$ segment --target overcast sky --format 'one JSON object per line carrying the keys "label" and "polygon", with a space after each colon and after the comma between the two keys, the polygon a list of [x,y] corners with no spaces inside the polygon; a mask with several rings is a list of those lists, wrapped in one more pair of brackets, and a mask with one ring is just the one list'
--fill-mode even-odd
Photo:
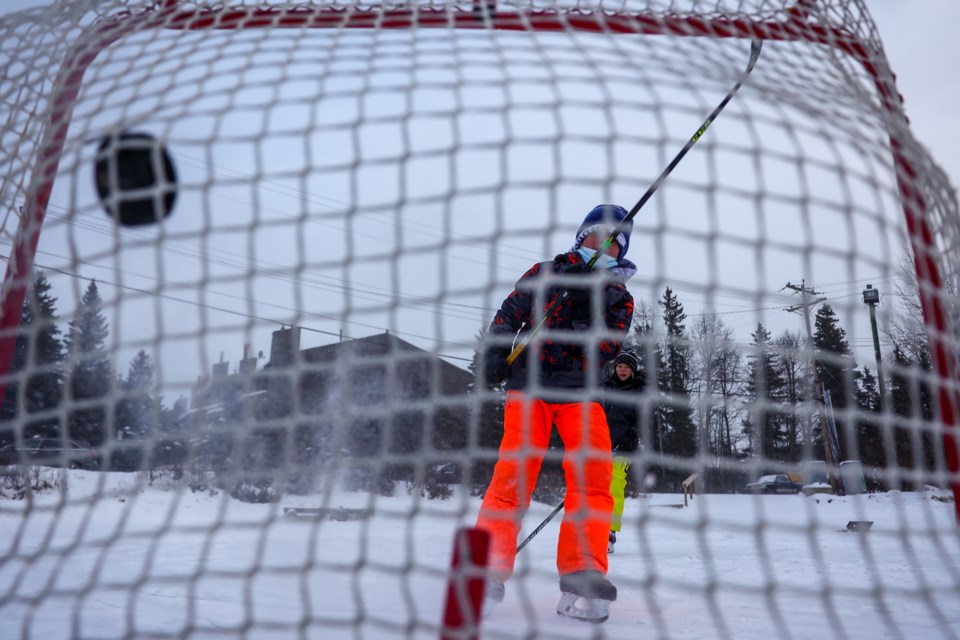
{"label": "overcast sky", "polygon": [[[887,56],[896,75],[901,94],[905,96],[906,109],[916,135],[951,178],[955,189],[960,179],[960,119],[956,118],[955,108],[960,102],[960,84],[957,80],[956,60],[960,60],[960,39],[956,35],[956,25],[960,24],[960,3],[956,0],[866,0],[866,4],[878,28]],[[4,0],[0,5],[0,14],[51,4],[43,0]]]}
{"label": "overcast sky", "polygon": [[907,113],[916,136],[950,177],[955,191],[960,181],[960,122],[955,116],[955,105],[960,104],[960,83],[955,62],[960,58],[960,38],[956,37],[955,25],[960,18],[960,3],[953,0],[927,0],[911,2],[900,0],[866,0],[878,28],[886,53],[896,76],[900,92],[904,97]]}
{"label": "overcast sky", "polygon": [[[904,2],[900,0],[868,0],[867,4],[877,24],[886,52],[897,78],[899,89],[905,100],[906,110],[916,137],[925,145],[949,176],[955,189],[960,175],[960,124],[952,112],[955,105],[960,103],[960,84],[955,81],[954,61],[960,58],[960,42],[951,32],[951,26],[960,23],[960,3],[955,0],[924,0],[920,2]],[[449,271],[444,289],[432,288],[421,282],[364,281],[362,272],[351,273],[349,281],[354,287],[362,283],[374,302],[382,297],[383,292],[399,284],[411,295],[423,295],[483,285],[487,276],[488,256],[480,252],[475,255],[463,247],[455,258],[464,262]],[[526,267],[520,267],[536,261],[532,256],[550,253],[563,249],[564,239],[550,238],[543,241],[524,244],[517,238],[508,238],[500,249],[516,253],[506,258],[517,258],[504,273],[496,276],[506,284]],[[363,306],[363,297],[354,289],[351,304],[359,306],[350,308],[349,316],[352,326],[347,328],[348,336],[357,337],[378,333],[388,324],[405,328],[412,325],[404,321],[404,314],[410,312],[400,309],[386,321],[381,314],[371,313],[367,319]],[[496,306],[504,293],[497,290],[485,299],[444,299],[443,313],[449,318],[457,316],[471,328],[458,339],[469,338],[480,323],[479,319],[492,305]],[[399,264],[409,273],[436,271],[436,265],[426,255],[418,255],[416,243],[421,242],[397,224],[394,233],[405,232],[414,244],[404,247],[410,252]],[[348,193],[337,194],[330,185],[314,185],[308,195],[322,193],[326,201],[308,203],[322,213],[339,202],[351,201]],[[163,312],[157,311],[146,298],[138,300],[136,295],[128,295],[128,309],[138,309],[137,313],[169,313],[168,309],[175,309],[168,321],[175,325],[177,320],[190,315],[182,313],[175,304],[167,304]],[[324,229],[322,217],[303,229],[327,234],[329,245],[324,245],[322,239],[311,246],[312,254],[321,253],[323,248],[343,244],[343,239],[330,229]],[[192,157],[187,153],[182,153],[177,159],[184,182],[190,183],[193,172],[202,177],[202,158]],[[336,340],[337,323],[324,323],[313,317],[312,324],[328,332],[304,336],[310,346]],[[423,346],[442,352],[447,350],[441,341],[429,345],[429,338],[436,327],[421,326],[404,337]],[[658,287],[682,272],[670,269],[683,266],[683,262],[674,259],[678,254],[675,250],[670,254],[671,260],[660,259],[661,265],[667,265],[663,273],[658,272]],[[672,178],[677,181],[687,179],[688,172],[702,166],[704,154],[691,153]],[[731,117],[724,120],[724,128],[714,126],[710,132],[711,140],[722,140],[736,134],[738,130],[736,120]],[[292,245],[303,238],[284,236],[285,230],[280,224],[260,231],[261,238],[273,237],[279,242],[286,242]],[[269,295],[281,286],[272,281],[254,282],[254,295],[260,300],[270,300]],[[738,331],[738,338],[745,339],[757,320],[750,316],[742,316],[738,327],[732,319],[738,316],[725,316]],[[227,349],[227,359],[235,362],[239,354],[239,345],[212,347],[205,357],[216,360],[218,350]],[[36,0],[6,0],[0,11],[10,11],[19,8],[47,4]],[[638,238],[632,256],[656,256],[658,247],[641,245],[644,239]],[[101,292],[106,299],[111,297],[108,284],[112,278],[101,271],[91,271],[86,277],[95,277],[105,284]],[[217,195],[227,198],[234,197],[239,204],[242,200],[242,184],[225,189]],[[643,165],[641,175],[656,175],[658,158],[644,158],[649,167]],[[544,124],[534,116],[523,123],[524,132],[528,134]],[[537,165],[538,157],[534,154],[526,158],[520,158],[523,169],[532,171]],[[230,300],[223,298],[205,297],[202,303],[214,306],[229,306]],[[704,299],[700,297],[691,299],[687,304],[687,314],[696,314]],[[364,227],[354,229],[358,254],[363,253]],[[784,282],[777,280],[756,285],[759,289],[775,291]],[[235,302],[250,292],[241,281],[234,289]],[[254,353],[261,349],[268,351],[267,339],[262,335],[254,341]],[[647,298],[649,303],[654,303],[655,289],[651,284],[649,291],[642,288],[636,292]],[[277,208],[284,197],[291,198],[290,194],[274,191],[271,205]],[[285,257],[295,262],[296,255],[272,257],[273,265],[286,264]],[[734,308],[729,301],[720,301],[714,309],[721,311]],[[227,167],[233,158],[226,156],[216,161],[220,168]],[[52,253],[51,235],[40,248]],[[682,138],[690,133],[685,131],[670,132],[673,137]],[[864,347],[864,333],[859,330],[857,346]],[[803,276],[797,269],[789,272],[798,274],[789,278],[798,280]],[[279,156],[273,168],[279,170],[283,156]],[[52,257],[38,256],[38,262],[50,261]],[[330,287],[329,282],[315,282],[318,287]],[[443,219],[434,220],[437,229],[442,228]],[[727,111],[734,112],[743,105],[735,104]],[[850,283],[851,292],[863,283]],[[426,193],[431,185],[425,182],[421,187]],[[868,275],[861,271],[856,271],[856,278]],[[449,337],[449,329],[445,333],[441,327],[437,332]],[[241,173],[232,179],[242,183]],[[127,258],[121,255],[117,259],[117,265]],[[531,224],[542,224],[541,220],[531,219]],[[649,272],[645,265],[641,265],[641,273]],[[148,288],[144,282],[136,282],[138,286]],[[204,325],[196,328],[202,332],[208,328]],[[482,177],[470,176],[477,179],[482,187]],[[170,271],[164,271],[164,277],[170,278]],[[118,368],[124,370],[124,363],[118,362]],[[585,196],[584,203],[596,196]],[[563,224],[570,225],[571,220],[562,220]],[[781,221],[787,233],[790,227]],[[136,265],[142,270],[142,258]],[[377,193],[374,188],[363,193]],[[295,112],[291,110],[290,119],[295,118]],[[665,188],[664,197],[672,192]],[[681,299],[689,292],[681,291]],[[291,161],[294,165],[298,158],[292,157]],[[468,355],[460,349],[459,356]],[[462,230],[453,228],[454,235]],[[227,277],[226,272],[215,274]],[[384,196],[389,203],[390,194]],[[317,278],[328,277],[320,273]],[[833,278],[834,282],[846,278]],[[61,307],[61,314],[68,310]],[[690,127],[685,121],[682,127]],[[221,259],[228,254],[220,253]],[[65,247],[60,254],[68,252]],[[205,315],[202,322],[209,321]],[[623,202],[627,207],[632,202]],[[777,312],[781,317],[787,314]],[[111,320],[116,324],[116,316]]]}

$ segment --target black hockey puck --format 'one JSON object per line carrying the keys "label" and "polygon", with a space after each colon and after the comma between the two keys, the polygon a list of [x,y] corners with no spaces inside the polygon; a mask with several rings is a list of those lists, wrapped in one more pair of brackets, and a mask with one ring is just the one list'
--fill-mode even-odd
{"label": "black hockey puck", "polygon": [[105,136],[101,141],[98,151],[95,170],[96,187],[102,204],[109,215],[124,226],[139,226],[155,223],[170,215],[177,195],[177,178],[171,157],[166,147],[151,134],[124,131]]}

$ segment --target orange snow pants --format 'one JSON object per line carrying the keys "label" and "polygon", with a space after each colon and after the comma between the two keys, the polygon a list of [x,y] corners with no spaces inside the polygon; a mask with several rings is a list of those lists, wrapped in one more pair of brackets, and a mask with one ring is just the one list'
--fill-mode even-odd
{"label": "orange snow pants", "polygon": [[516,391],[509,391],[505,407],[504,433],[492,479],[483,500],[476,526],[490,532],[491,540],[489,567],[493,575],[504,581],[513,574],[521,521],[528,508],[545,453],[548,449],[551,427],[555,423],[565,446],[563,464],[566,492],[557,553],[557,565],[560,576],[582,570],[596,570],[605,575],[608,567],[607,546],[613,507],[610,489],[612,476],[611,442],[604,412],[598,403],[549,403]]}

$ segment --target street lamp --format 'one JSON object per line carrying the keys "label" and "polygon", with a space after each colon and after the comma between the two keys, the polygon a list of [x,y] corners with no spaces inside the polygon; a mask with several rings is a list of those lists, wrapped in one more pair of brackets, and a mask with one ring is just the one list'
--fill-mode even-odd
{"label": "street lamp", "polygon": [[880,395],[880,409],[882,412],[885,401],[885,386],[883,373],[875,310],[876,306],[880,301],[880,293],[878,289],[874,289],[871,284],[867,284],[863,294],[863,300],[864,304],[868,305],[871,323],[872,333],[877,369],[877,373]]}

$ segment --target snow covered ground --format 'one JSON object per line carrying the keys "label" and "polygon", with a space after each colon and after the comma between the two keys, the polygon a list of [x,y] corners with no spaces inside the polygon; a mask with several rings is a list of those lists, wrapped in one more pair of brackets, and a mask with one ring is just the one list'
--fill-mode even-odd
{"label": "snow covered ground", "polygon": [[[480,501],[459,495],[444,501],[428,501],[402,492],[391,498],[346,492],[286,498],[278,504],[247,504],[229,497],[143,484],[139,475],[72,471],[65,500],[57,491],[35,496],[34,501],[0,500],[0,638],[115,638],[178,637],[205,638],[437,638],[454,530],[472,523]],[[484,638],[720,638],[743,639],[806,638],[960,638],[960,535],[946,493],[928,491],[851,497],[703,495],[683,509],[681,496],[656,494],[627,503],[624,531],[610,562],[610,577],[620,590],[607,624],[594,626],[555,615],[558,592],[554,562],[559,520],[550,523],[520,555],[517,575],[508,583],[506,600],[484,622]],[[373,508],[373,518],[347,521],[283,518],[283,506]],[[534,505],[525,521],[525,536],[550,512],[550,505]],[[874,521],[868,534],[845,531],[849,520]]]}

